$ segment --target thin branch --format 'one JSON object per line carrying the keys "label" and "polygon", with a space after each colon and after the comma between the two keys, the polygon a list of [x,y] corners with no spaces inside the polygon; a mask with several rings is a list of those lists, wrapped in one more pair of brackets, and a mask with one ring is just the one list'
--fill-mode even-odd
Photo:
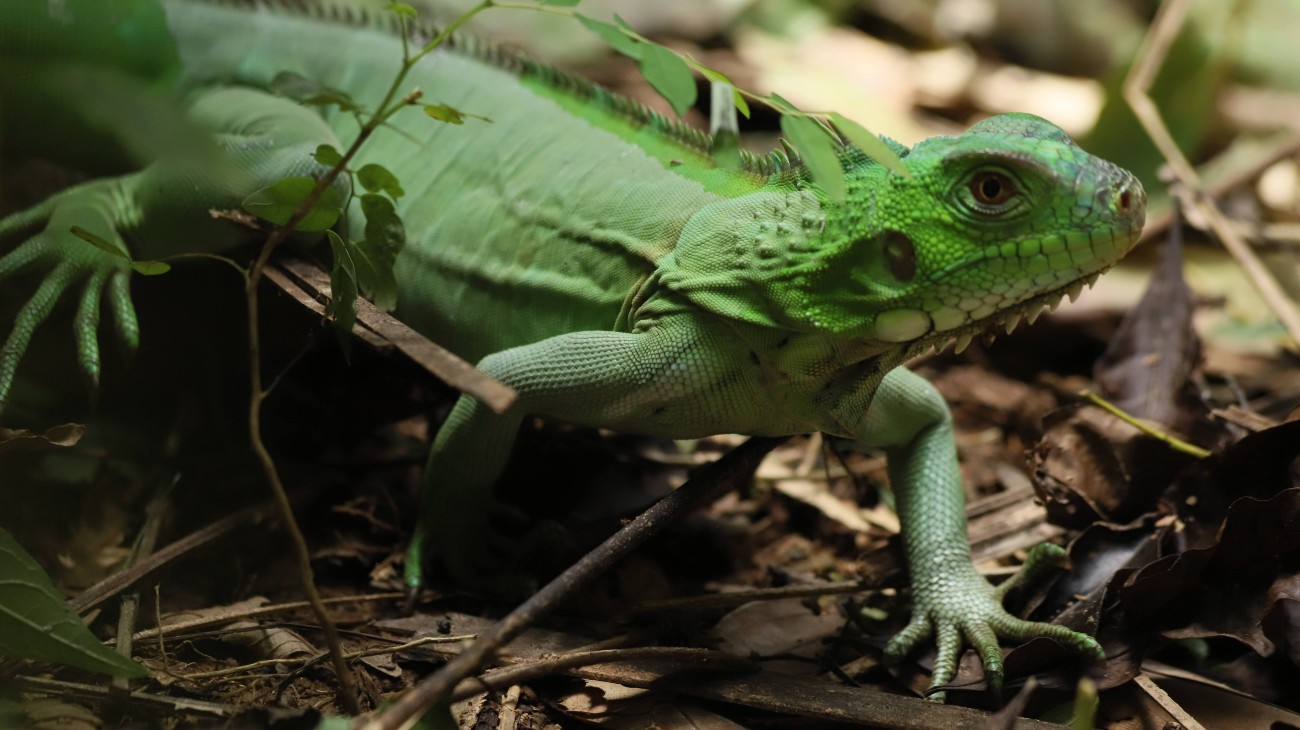
{"label": "thin branch", "polygon": [[578,668],[608,663],[636,661],[661,661],[689,663],[699,670],[754,672],[757,666],[750,660],[716,650],[697,648],[653,646],[609,649],[580,650],[488,672],[479,677],[465,680],[456,689],[451,698],[453,702],[464,700],[484,692],[502,690],[516,684],[525,684]]}
{"label": "thin branch", "polygon": [[754,472],[762,458],[787,438],[754,437],[714,462],[705,465],[683,486],[666,496],[573,565],[481,635],[479,639],[442,668],[399,698],[380,716],[356,721],[353,726],[365,730],[394,730],[404,727],[452,694],[459,682],[479,670],[497,651],[548,612],[565,602],[602,572],[675,519],[723,493]]}
{"label": "thin branch", "polygon": [[[284,657],[261,660],[242,665],[215,670],[175,676],[179,679],[190,681],[227,677],[248,674],[262,668],[296,665],[303,668],[319,663],[329,657],[328,653],[324,652],[310,657]],[[398,652],[431,644],[460,642],[473,639],[474,635],[443,637],[422,637],[402,644],[347,652],[344,657],[349,660],[374,656],[394,654]]]}
{"label": "thin branch", "polygon": [[1192,193],[1193,203],[1225,247],[1247,274],[1255,287],[1287,330],[1295,345],[1300,347],[1300,312],[1268,269],[1208,195],[1198,175],[1176,144],[1149,92],[1175,38],[1183,25],[1190,0],[1168,0],[1160,6],[1151,28],[1145,36],[1123,85],[1123,96],[1180,183]]}
{"label": "thin branch", "polygon": [[123,591],[168,564],[173,560],[195,549],[229,533],[238,527],[264,520],[269,508],[264,504],[246,509],[218,520],[140,559],[128,569],[113,574],[69,600],[69,606],[74,612],[85,613],[109,598]]}
{"label": "thin branch", "polygon": [[[136,633],[133,639],[140,641],[157,637],[172,641],[186,636],[186,632],[223,625],[238,620],[256,618],[310,607],[310,603],[299,601],[261,606],[256,608],[233,612],[219,616],[209,616],[163,625],[159,620],[156,628],[146,629]],[[329,605],[375,601],[397,601],[405,598],[405,592],[386,592],[376,594],[345,596],[323,599],[324,604]]]}

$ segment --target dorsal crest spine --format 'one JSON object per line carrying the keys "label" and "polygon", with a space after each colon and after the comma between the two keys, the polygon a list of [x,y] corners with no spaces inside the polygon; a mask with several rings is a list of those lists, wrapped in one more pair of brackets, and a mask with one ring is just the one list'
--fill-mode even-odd
{"label": "dorsal crest spine", "polygon": [[[605,109],[635,125],[644,125],[670,141],[707,159],[712,159],[710,134],[678,120],[671,119],[640,103],[573,74],[535,60],[520,52],[461,33],[454,33],[448,40],[446,47],[455,52],[527,78],[535,79],[562,92]],[[294,16],[367,28],[398,35],[402,25],[396,14],[385,10],[378,4],[362,5],[344,0],[188,0],[186,1],[253,10],[286,13]],[[741,148],[741,172],[765,178],[806,175],[804,167],[796,152],[776,148],[762,155]],[[408,24],[408,32],[418,44],[437,36],[438,27],[424,22]]]}

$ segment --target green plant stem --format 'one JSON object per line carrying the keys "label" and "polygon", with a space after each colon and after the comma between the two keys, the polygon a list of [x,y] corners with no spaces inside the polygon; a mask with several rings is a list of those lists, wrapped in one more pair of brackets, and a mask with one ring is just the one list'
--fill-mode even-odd
{"label": "green plant stem", "polygon": [[360,133],[338,163],[323,175],[285,224],[274,231],[262,247],[256,260],[246,275],[246,305],[248,321],[250,394],[248,420],[251,447],[261,467],[293,546],[305,595],[321,627],[339,682],[338,696],[341,704],[350,714],[358,715],[362,712],[355,681],[342,646],[337,628],[332,621],[316,587],[309,550],[274,462],[262,438],[260,422],[262,406],[267,394],[263,386],[260,349],[259,286],[271,255],[315,206],[324,192],[338,177],[362,145],[385,119],[378,115],[362,126]]}
{"label": "green plant stem", "polygon": [[[246,294],[249,339],[250,393],[248,420],[251,446],[271,490],[277,507],[292,542],[304,591],[323,632],[339,681],[339,701],[350,714],[357,715],[362,712],[353,675],[343,652],[337,628],[332,621],[316,587],[308,546],[294,515],[291,504],[274,462],[262,439],[260,423],[264,397],[261,368],[258,284],[261,278],[262,269],[258,268],[249,272]],[[269,241],[264,250],[272,248]]]}
{"label": "green plant stem", "polygon": [[216,254],[196,252],[172,255],[164,258],[160,261],[169,262],[188,259],[196,259],[213,260],[224,264],[230,266],[240,273],[241,277],[246,279],[248,275],[248,271],[235,260],[227,257]]}
{"label": "green plant stem", "polygon": [[[393,87],[396,89],[414,63],[424,56],[438,47],[452,34],[480,12],[492,7],[511,7],[509,3],[498,3],[493,0],[482,0],[480,4],[462,14],[451,23],[441,30],[437,36],[423,47],[421,51],[408,61]],[[380,108],[382,109],[394,93],[390,88],[390,93]]]}
{"label": "green plant stem", "polygon": [[339,682],[339,701],[350,714],[358,715],[362,713],[355,681],[342,646],[337,628],[331,620],[315,583],[308,546],[294,515],[292,507],[274,461],[264,443],[261,430],[261,414],[267,391],[264,387],[260,353],[259,286],[271,255],[313,209],[324,193],[347,168],[363,144],[398,111],[419,99],[421,93],[417,88],[398,100],[398,93],[410,71],[418,61],[441,44],[454,31],[475,15],[493,5],[492,0],[486,0],[459,17],[414,56],[405,57],[376,114],[362,125],[356,138],[344,153],[340,161],[323,174],[286,223],[270,235],[246,275],[246,304],[248,320],[250,393],[248,419],[251,446],[274,496],[274,500],[292,542],[304,591],[322,630]]}
{"label": "green plant stem", "polygon": [[1085,389],[1078,394],[1095,405],[1145,433],[1167,444],[1175,450],[1200,458],[1205,458],[1211,455],[1210,451],[1181,440],[1165,432],[1159,430],[1143,422],[1119,408],[1092,391]]}

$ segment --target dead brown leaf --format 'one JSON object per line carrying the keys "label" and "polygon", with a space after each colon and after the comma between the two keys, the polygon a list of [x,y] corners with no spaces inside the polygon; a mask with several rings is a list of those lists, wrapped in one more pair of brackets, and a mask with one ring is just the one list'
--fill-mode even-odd
{"label": "dead brown leaf", "polygon": [[77,423],[69,423],[49,428],[40,435],[26,429],[0,429],[0,453],[12,451],[41,449],[53,447],[69,447],[77,444],[85,432],[85,426]]}

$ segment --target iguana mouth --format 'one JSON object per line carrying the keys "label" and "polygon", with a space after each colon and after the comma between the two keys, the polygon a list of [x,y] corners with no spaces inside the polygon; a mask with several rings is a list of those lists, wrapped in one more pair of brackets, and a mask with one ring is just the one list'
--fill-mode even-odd
{"label": "iguana mouth", "polygon": [[1075,303],[1085,288],[1091,288],[1111,266],[1107,266],[1060,287],[998,311],[988,317],[975,321],[951,331],[931,334],[921,339],[918,343],[938,353],[946,349],[950,344],[955,346],[954,353],[959,354],[965,351],[977,335],[983,335],[984,343],[989,344],[1004,330],[1007,335],[1011,334],[1022,321],[1033,324],[1044,311],[1055,311],[1067,298]]}
{"label": "iguana mouth", "polygon": [[1141,220],[1126,229],[1115,231],[1116,239],[1122,239],[1123,243],[1116,247],[1117,255],[1101,268],[1083,275],[1039,294],[998,309],[989,314],[944,331],[936,331],[932,321],[930,331],[905,344],[908,358],[931,352],[942,352],[952,345],[955,355],[964,352],[978,335],[989,345],[1002,331],[1009,335],[1024,321],[1033,324],[1044,311],[1055,311],[1067,298],[1074,303],[1086,288],[1090,288],[1135,244],[1142,229]]}

